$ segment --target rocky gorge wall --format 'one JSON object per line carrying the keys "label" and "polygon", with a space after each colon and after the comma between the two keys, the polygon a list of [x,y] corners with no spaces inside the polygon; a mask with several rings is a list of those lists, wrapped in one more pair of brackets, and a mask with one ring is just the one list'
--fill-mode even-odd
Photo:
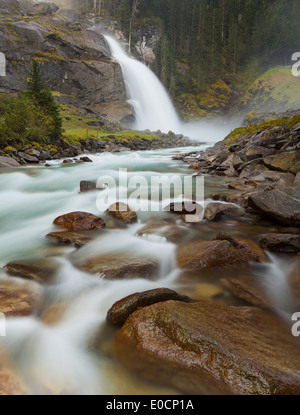
{"label": "rocky gorge wall", "polygon": [[33,59],[39,61],[41,70],[47,81],[52,91],[59,91],[60,102],[83,108],[87,107],[98,115],[104,117],[109,121],[118,122],[131,115],[131,111],[126,101],[126,94],[121,69],[118,63],[111,59],[110,52],[102,35],[88,29],[86,22],[76,22],[56,12],[58,6],[54,5],[39,9],[31,0],[17,2],[4,0],[0,0],[0,51],[4,53],[7,61],[6,77],[0,77],[0,93],[18,93],[26,88],[26,81]]}

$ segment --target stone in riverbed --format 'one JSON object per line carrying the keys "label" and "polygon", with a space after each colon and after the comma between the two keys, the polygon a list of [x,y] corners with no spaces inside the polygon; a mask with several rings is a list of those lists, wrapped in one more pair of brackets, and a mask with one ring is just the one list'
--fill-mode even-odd
{"label": "stone in riverbed", "polygon": [[85,156],[84,157],[80,157],[80,159],[82,162],[91,163],[93,162],[89,157]]}
{"label": "stone in riverbed", "polygon": [[81,181],[80,184],[80,191],[81,193],[93,191],[98,190],[103,190],[106,188],[103,186],[97,186],[97,182],[91,181]]}
{"label": "stone in riverbed", "polygon": [[235,296],[253,305],[263,308],[267,308],[271,309],[275,307],[271,302],[268,297],[264,292],[262,287],[259,289],[259,282],[254,280],[250,278],[224,278],[220,280],[223,285]]}
{"label": "stone in riverbed", "polygon": [[45,265],[39,265],[19,262],[15,262],[11,262],[6,264],[4,268],[9,275],[19,277],[30,280],[33,280],[40,283],[50,283],[53,281],[55,273],[55,268]]}
{"label": "stone in riverbed", "polygon": [[260,254],[248,244],[243,241],[240,242],[231,238],[225,239],[206,241],[201,240],[199,241],[193,241],[185,243],[179,246],[177,250],[177,263],[179,267],[190,271],[197,270],[201,270],[246,264],[251,261],[256,262],[260,261]]}
{"label": "stone in riverbed", "polygon": [[78,267],[84,271],[101,275],[106,279],[114,280],[118,279],[141,278],[150,278],[158,271],[158,265],[156,261],[150,258],[144,257],[135,257],[129,254],[118,255],[107,255],[89,259]]}
{"label": "stone in riverbed", "polygon": [[85,231],[98,230],[104,228],[106,224],[103,219],[92,214],[84,212],[73,212],[61,216],[55,219],[53,223],[55,225],[65,229],[77,231]]}
{"label": "stone in riverbed", "polygon": [[267,249],[273,252],[290,253],[300,253],[300,234],[289,234],[271,233],[269,234],[265,234],[260,236],[260,244],[263,249]]}
{"label": "stone in riverbed", "polygon": [[163,385],[171,386],[188,394],[217,394],[300,395],[300,367],[299,342],[282,325],[279,318],[267,311],[256,308],[221,306],[203,302],[189,304],[176,301],[167,301],[134,311],[116,335],[113,346],[115,354],[128,369],[147,379]]}
{"label": "stone in riverbed", "polygon": [[294,188],[288,188],[284,190],[272,189],[258,192],[250,195],[248,201],[249,206],[251,207],[259,213],[262,214],[272,220],[274,220],[290,226],[300,226],[300,189]]}
{"label": "stone in riverbed", "polygon": [[241,208],[233,204],[221,203],[210,203],[206,206],[204,218],[210,221],[217,221],[221,219],[224,214],[224,216],[233,217],[240,217],[245,216],[246,212]]}
{"label": "stone in riverbed", "polygon": [[74,245],[77,249],[85,245],[93,240],[93,239],[91,235],[91,231],[88,231],[88,233],[72,231],[63,231],[59,232],[52,232],[46,235],[46,238],[50,239],[58,243],[70,245]]}
{"label": "stone in riverbed", "polygon": [[181,202],[174,202],[170,203],[167,207],[164,208],[164,211],[166,211],[180,215],[193,215],[197,213],[197,211],[200,215],[203,211],[203,207],[197,203],[193,201],[185,201]]}
{"label": "stone in riverbed", "polygon": [[14,168],[22,166],[14,159],[13,158],[4,156],[0,156],[0,168]]}
{"label": "stone in riverbed", "polygon": [[127,205],[124,203],[119,202],[112,204],[107,211],[107,215],[108,214],[112,217],[122,222],[127,224],[131,224],[136,223],[138,219],[137,216],[136,212],[134,211]]}
{"label": "stone in riverbed", "polygon": [[129,316],[135,311],[143,307],[146,307],[154,304],[160,302],[172,300],[188,302],[192,300],[188,297],[180,295],[174,291],[166,288],[160,288],[143,292],[139,292],[126,297],[115,303],[107,313],[107,322],[111,324],[118,325],[123,325]]}
{"label": "stone in riverbed", "polygon": [[187,230],[182,227],[177,226],[166,221],[159,222],[154,222],[147,225],[142,228],[138,231],[136,235],[141,237],[145,236],[154,235],[160,237],[166,238],[167,241],[174,243],[178,243],[183,239],[187,232]]}
{"label": "stone in riverbed", "polygon": [[40,309],[41,303],[41,297],[40,292],[35,284],[31,283],[21,284],[22,283],[8,282],[0,281],[0,313],[4,313],[6,317],[13,316],[27,316],[33,314]]}

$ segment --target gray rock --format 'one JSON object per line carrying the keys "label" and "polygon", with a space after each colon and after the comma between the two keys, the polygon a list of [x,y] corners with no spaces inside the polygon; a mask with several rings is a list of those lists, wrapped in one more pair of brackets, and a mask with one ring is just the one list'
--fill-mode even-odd
{"label": "gray rock", "polygon": [[2,156],[0,156],[0,168],[13,168],[18,167],[21,165],[16,160],[10,157]]}
{"label": "gray rock", "polygon": [[248,202],[249,206],[258,212],[271,219],[290,226],[300,226],[300,189],[286,188],[288,189],[282,190],[274,189],[262,191],[250,195]]}

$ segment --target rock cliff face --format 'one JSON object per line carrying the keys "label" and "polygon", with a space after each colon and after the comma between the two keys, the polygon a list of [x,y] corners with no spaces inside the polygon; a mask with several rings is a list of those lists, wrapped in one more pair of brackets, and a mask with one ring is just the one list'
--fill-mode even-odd
{"label": "rock cliff face", "polygon": [[111,59],[110,52],[102,35],[89,29],[84,22],[78,23],[56,13],[57,6],[43,7],[29,0],[19,2],[0,0],[0,51],[4,53],[7,60],[6,77],[0,77],[0,92],[11,93],[19,92],[25,88],[27,75],[33,59],[39,60],[42,72],[48,80],[48,84],[53,91],[59,91],[61,102],[84,108],[88,107],[101,116],[106,116],[109,122],[117,107],[118,119],[112,121],[119,121],[132,113],[126,102],[126,96],[121,69],[118,63]]}

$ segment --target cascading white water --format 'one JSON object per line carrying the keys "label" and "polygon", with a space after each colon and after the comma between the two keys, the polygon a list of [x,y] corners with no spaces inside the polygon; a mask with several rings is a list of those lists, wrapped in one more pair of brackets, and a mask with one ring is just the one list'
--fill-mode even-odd
{"label": "cascading white water", "polygon": [[137,60],[133,59],[127,55],[118,42],[113,37],[105,35],[105,38],[111,50],[112,55],[120,64],[122,68],[124,79],[126,85],[129,98],[129,103],[134,107],[136,118],[136,123],[135,128],[141,130],[150,129],[151,131],[160,130],[164,132],[172,131],[176,132],[180,132],[180,122],[177,113],[167,92],[158,78],[147,66]]}

